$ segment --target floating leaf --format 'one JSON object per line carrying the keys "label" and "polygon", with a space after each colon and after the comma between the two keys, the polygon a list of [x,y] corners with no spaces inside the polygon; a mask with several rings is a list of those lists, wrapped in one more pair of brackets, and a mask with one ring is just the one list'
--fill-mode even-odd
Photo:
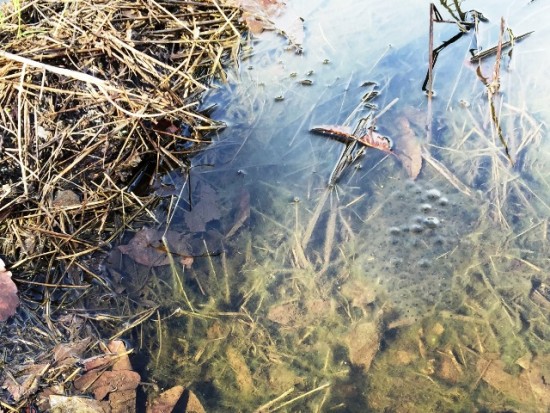
{"label": "floating leaf", "polygon": [[11,278],[12,274],[11,272],[6,270],[4,262],[0,259],[0,322],[6,321],[10,317],[14,315],[19,304],[19,300],[17,294],[17,287]]}
{"label": "floating leaf", "polygon": [[310,131],[314,133],[325,135],[346,143],[357,142],[362,145],[365,146],[380,150],[387,153],[393,152],[392,151],[393,142],[389,138],[378,133],[371,129],[366,129],[364,134],[359,135],[355,135],[353,131],[349,126],[335,125],[321,125],[312,128]]}

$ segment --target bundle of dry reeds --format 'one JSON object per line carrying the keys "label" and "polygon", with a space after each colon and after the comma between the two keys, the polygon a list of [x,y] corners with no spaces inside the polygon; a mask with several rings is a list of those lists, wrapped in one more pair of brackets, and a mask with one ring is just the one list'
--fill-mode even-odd
{"label": "bundle of dry reeds", "polygon": [[0,30],[0,250],[20,273],[55,268],[61,263],[64,269],[107,243],[119,234],[131,220],[147,209],[153,198],[136,196],[128,187],[137,168],[147,159],[158,167],[185,167],[185,155],[204,143],[204,134],[221,126],[199,112],[200,96],[213,76],[223,76],[222,61],[239,50],[240,34],[235,25],[239,14],[238,9],[221,5],[215,0],[188,1],[156,0],[63,1],[36,0],[22,3],[14,1],[3,6],[4,17]]}

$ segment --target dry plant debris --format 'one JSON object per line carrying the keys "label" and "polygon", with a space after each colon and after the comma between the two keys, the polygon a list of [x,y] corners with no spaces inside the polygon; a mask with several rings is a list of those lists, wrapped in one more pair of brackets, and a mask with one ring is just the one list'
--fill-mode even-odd
{"label": "dry plant debris", "polygon": [[286,3],[280,0],[226,0],[231,4],[243,10],[242,19],[245,23],[252,34],[258,35],[266,30],[270,31],[274,30],[286,37],[291,45],[297,53],[301,53],[305,35],[304,33],[303,20],[290,9],[286,8]]}
{"label": "dry plant debris", "polygon": [[[3,4],[2,49],[0,53],[0,157],[2,164],[0,203],[1,230],[3,235],[0,251],[13,261],[13,267],[32,273],[46,266],[51,270],[65,270],[80,259],[105,246],[154,201],[152,196],[139,196],[133,192],[144,169],[150,168],[150,175],[167,168],[185,168],[185,156],[199,149],[205,142],[203,135],[222,126],[199,112],[200,96],[213,76],[223,76],[222,64],[227,57],[238,50],[241,36],[236,26],[240,10],[211,1],[186,3],[141,1],[65,2],[34,1],[19,10],[11,3]],[[94,272],[91,268],[84,266],[84,272]]]}
{"label": "dry plant debris", "polygon": [[[98,398],[109,398],[108,408],[118,412],[132,402],[132,392],[140,379],[130,368],[107,371],[113,358],[105,356],[82,361],[87,344],[77,339],[94,337],[99,333],[88,320],[102,320],[115,329],[126,319],[132,320],[118,334],[133,328],[154,313],[154,305],[136,315],[89,314],[85,308],[71,308],[83,304],[80,297],[113,293],[99,268],[112,241],[136,220],[151,221],[150,210],[158,198],[140,187],[151,188],[151,179],[167,170],[188,168],[188,157],[208,144],[205,135],[224,126],[200,111],[201,95],[215,76],[225,80],[223,65],[236,55],[241,43],[240,8],[213,0],[192,2],[156,1],[86,1],[70,2],[39,0],[26,3],[8,2],[1,5],[0,55],[0,252],[10,263],[22,302],[20,312],[0,326],[4,355],[0,379],[4,383],[0,404],[20,409],[33,401],[39,389],[50,393],[52,409],[84,409],[80,395],[67,395],[55,384],[61,375],[70,384],[81,368],[98,378],[89,387]],[[2,261],[0,272],[0,322],[13,315],[19,303],[16,287]],[[209,209],[209,215],[189,217],[190,225],[201,226],[220,213]],[[181,249],[183,265],[191,265],[192,261]],[[83,319],[73,314],[74,310],[84,314]],[[118,382],[117,392],[109,386]],[[172,234],[163,234],[170,243]]]}

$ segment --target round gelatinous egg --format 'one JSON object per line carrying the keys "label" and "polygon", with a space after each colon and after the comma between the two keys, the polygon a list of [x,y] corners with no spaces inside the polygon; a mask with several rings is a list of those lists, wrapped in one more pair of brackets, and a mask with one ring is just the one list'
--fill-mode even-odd
{"label": "round gelatinous egg", "polygon": [[426,227],[432,229],[437,227],[440,225],[440,221],[437,217],[431,216],[424,218],[423,222]]}
{"label": "round gelatinous egg", "polygon": [[410,231],[413,233],[421,233],[424,229],[424,227],[420,224],[412,224],[410,227]]}
{"label": "round gelatinous egg", "polygon": [[423,268],[425,269],[430,267],[431,266],[431,262],[429,259],[423,258],[417,262],[418,267]]}
{"label": "round gelatinous egg", "polygon": [[449,202],[448,198],[444,197],[442,197],[438,200],[438,204],[441,206],[446,206],[450,203]]}
{"label": "round gelatinous egg", "polygon": [[426,198],[430,200],[436,200],[440,198],[441,197],[441,193],[439,190],[435,189],[431,189],[427,191],[426,192]]}
{"label": "round gelatinous egg", "polygon": [[390,227],[389,230],[390,235],[399,235],[401,233],[401,229],[398,227]]}
{"label": "round gelatinous egg", "polygon": [[422,212],[427,213],[431,211],[432,209],[432,205],[428,203],[424,203],[420,205],[420,209]]}

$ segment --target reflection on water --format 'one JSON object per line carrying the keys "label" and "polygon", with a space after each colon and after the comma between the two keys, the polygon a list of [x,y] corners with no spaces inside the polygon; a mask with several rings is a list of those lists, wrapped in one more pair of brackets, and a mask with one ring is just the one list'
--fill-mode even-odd
{"label": "reflection on water", "polygon": [[[238,70],[206,99],[205,105],[218,104],[213,116],[229,125],[206,151],[194,159],[189,179],[173,174],[164,178],[175,194],[158,211],[176,234],[193,248],[193,259],[154,269],[155,283],[170,315],[161,323],[162,346],[155,332],[150,339],[151,377],[167,386],[183,383],[193,388],[210,411],[546,411],[550,408],[549,383],[550,297],[548,223],[550,206],[548,140],[542,140],[549,117],[547,92],[550,85],[538,60],[547,58],[546,41],[550,35],[540,14],[550,15],[550,8],[540,1],[474,2],[466,7],[481,11],[492,22],[480,24],[479,41],[487,48],[497,43],[500,15],[517,34],[536,29],[536,33],[503,58],[500,95],[496,96],[500,124],[515,165],[510,164],[491,119],[486,89],[469,60],[471,32],[440,53],[436,68],[430,142],[426,141],[427,99],[420,89],[427,69],[428,3],[424,1],[294,1],[292,6],[305,21],[306,39],[301,56],[284,49],[284,40],[272,32],[253,42]],[[419,177],[413,181],[397,157],[367,148],[332,187],[327,185],[345,145],[340,142],[308,133],[312,126],[322,124],[355,126],[370,113],[379,132],[392,136],[407,154],[399,123],[405,119],[411,127],[406,139],[417,139],[422,148],[423,163]],[[436,44],[457,33],[455,24],[435,26]],[[492,76],[494,57],[481,64],[481,75]],[[360,100],[374,85],[379,95],[366,105]],[[436,4],[446,19],[456,9]]]}

